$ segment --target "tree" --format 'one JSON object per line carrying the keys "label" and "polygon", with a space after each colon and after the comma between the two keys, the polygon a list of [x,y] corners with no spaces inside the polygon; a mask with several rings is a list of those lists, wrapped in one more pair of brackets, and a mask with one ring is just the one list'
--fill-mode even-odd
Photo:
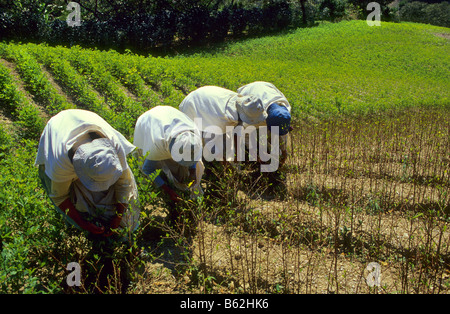
{"label": "tree", "polygon": [[[359,12],[361,13],[361,17],[360,15],[359,18],[364,19],[366,19],[368,14],[372,11],[367,11],[367,5],[371,2],[373,2],[373,0],[348,0],[349,3],[354,5],[356,9],[360,9]],[[393,1],[389,0],[377,0],[376,3],[377,1],[380,5],[381,9],[381,17],[385,19],[390,17],[390,10],[388,5]]]}
{"label": "tree", "polygon": [[301,8],[302,14],[302,23],[305,27],[307,25],[307,21],[306,4],[306,0],[299,0]]}

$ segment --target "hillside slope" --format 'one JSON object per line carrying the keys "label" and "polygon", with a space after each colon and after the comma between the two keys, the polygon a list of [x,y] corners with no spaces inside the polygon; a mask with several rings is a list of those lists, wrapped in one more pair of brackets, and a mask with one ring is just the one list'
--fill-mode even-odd
{"label": "hillside slope", "polygon": [[[339,113],[365,113],[398,108],[420,106],[448,106],[450,102],[450,42],[444,35],[450,33],[449,29],[410,23],[384,23],[379,27],[370,27],[363,21],[350,21],[336,24],[323,24],[315,28],[299,29],[289,34],[247,40],[230,44],[213,52],[173,57],[158,58],[83,49],[79,47],[67,48],[36,45],[0,45],[0,55],[11,62],[37,62],[43,71],[48,70],[59,85],[56,90],[63,90],[81,106],[91,106],[99,100],[115,111],[129,111],[121,121],[134,118],[147,108],[163,103],[177,107],[187,93],[201,85],[218,85],[234,90],[246,83],[257,80],[271,81],[287,95],[297,116],[308,115],[321,116]],[[39,93],[40,86],[30,87],[32,94]],[[129,132],[133,125],[129,123],[121,129]],[[42,96],[40,101],[45,103],[48,96]],[[95,104],[99,111],[103,104]],[[34,75],[41,76],[36,68]],[[46,81],[48,77],[41,78]]]}

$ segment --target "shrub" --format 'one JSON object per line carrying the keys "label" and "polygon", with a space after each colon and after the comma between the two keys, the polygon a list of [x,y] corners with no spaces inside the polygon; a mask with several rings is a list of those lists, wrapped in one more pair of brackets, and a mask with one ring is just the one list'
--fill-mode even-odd
{"label": "shrub", "polygon": [[198,6],[180,14],[177,24],[178,35],[180,39],[191,41],[194,43],[198,43],[202,41],[207,37],[210,26],[210,12],[206,7]]}
{"label": "shrub", "polygon": [[248,24],[247,13],[248,11],[242,8],[235,8],[231,10],[230,18],[231,30],[233,34],[233,35],[238,37],[238,36],[242,35],[242,33],[246,28]]}
{"label": "shrub", "polygon": [[414,1],[403,4],[401,4],[399,10],[400,20],[421,23],[426,23],[446,27],[450,27],[450,3],[446,1],[439,3],[428,4],[424,2]]}
{"label": "shrub", "polygon": [[210,17],[210,33],[211,39],[218,41],[222,41],[228,34],[228,32],[231,26],[230,23],[230,10],[229,8],[225,8],[222,10],[213,12]]}
{"label": "shrub", "polygon": [[293,14],[292,10],[290,6],[287,2],[273,2],[268,5],[263,9],[262,16],[262,25],[265,31],[277,31],[281,30],[286,29],[291,25],[292,21]]}
{"label": "shrub", "polygon": [[14,118],[16,123],[20,128],[19,132],[22,137],[30,139],[35,138],[39,138],[40,134],[44,127],[45,123],[38,110],[26,97],[22,91],[18,89],[12,77],[10,72],[7,68],[0,64],[0,104],[10,112]]}
{"label": "shrub", "polygon": [[37,101],[46,106],[46,111],[51,114],[55,114],[61,110],[68,109],[73,107],[63,96],[59,94],[49,81],[36,60],[23,46],[9,44],[11,45],[4,45],[3,50],[0,54],[1,55],[15,63],[18,71],[26,86],[27,90],[31,92],[35,96]]}
{"label": "shrub", "polygon": [[65,20],[65,12],[55,16],[47,14],[48,4],[33,4],[28,9],[20,11],[6,10],[0,14],[0,37],[9,40],[19,40],[44,41],[53,45],[82,45],[86,47],[95,47],[103,49],[111,48],[124,50],[130,48],[142,51],[157,47],[166,47],[176,44],[181,39],[183,43],[199,43],[208,38],[215,41],[223,40],[228,36],[240,36],[245,32],[252,34],[282,30],[290,27],[295,24],[297,6],[284,1],[270,1],[264,5],[249,5],[245,7],[214,4],[189,3],[149,6],[138,9],[131,4],[129,12],[121,10],[113,10],[99,14],[86,14],[81,21],[81,26],[73,27],[68,26]]}
{"label": "shrub", "polygon": [[0,160],[5,157],[5,152],[8,152],[9,148],[9,144],[12,140],[12,136],[9,134],[4,125],[0,125]]}
{"label": "shrub", "polygon": [[345,16],[346,12],[346,9],[347,1],[343,0],[323,0],[320,6],[320,10],[322,13],[323,18],[328,20],[335,21]]}
{"label": "shrub", "polygon": [[50,243],[57,241],[59,230],[49,223],[53,218],[54,212],[49,210],[49,205],[46,199],[42,197],[42,193],[39,189],[40,184],[37,173],[33,166],[35,155],[29,153],[35,150],[36,141],[21,141],[10,143],[10,152],[0,159],[0,166],[2,170],[0,178],[0,184],[4,187],[0,193],[0,202],[1,206],[0,217],[0,235],[2,249],[0,253],[0,292],[5,293],[34,293],[55,291],[55,282],[48,284],[47,275],[51,275],[51,271],[47,274],[41,272],[51,257],[47,255],[38,253],[48,249]]}

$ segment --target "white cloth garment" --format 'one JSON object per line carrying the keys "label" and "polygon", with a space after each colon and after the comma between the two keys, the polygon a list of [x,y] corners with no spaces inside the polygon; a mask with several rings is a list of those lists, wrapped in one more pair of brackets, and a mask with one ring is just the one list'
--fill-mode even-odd
{"label": "white cloth garment", "polygon": [[[123,228],[129,228],[130,231],[134,231],[139,225],[139,220],[140,212],[138,198],[138,192],[134,176],[130,168],[127,168],[117,182],[106,191],[94,192],[88,190],[79,180],[73,181],[73,196],[76,201],[75,208],[81,212],[87,212],[92,216],[107,221],[116,215],[117,192],[118,188],[120,189],[129,191],[125,199],[120,202],[129,204],[128,208],[123,215],[121,222],[119,226]],[[120,188],[116,186],[120,184]]]}
{"label": "white cloth garment", "polygon": [[136,123],[134,137],[134,143],[138,148],[138,155],[146,156],[146,159],[159,162],[157,168],[162,170],[170,181],[180,190],[185,190],[190,189],[192,198],[203,193],[200,184],[204,171],[204,167],[201,158],[202,149],[200,144],[199,151],[194,156],[194,160],[197,160],[196,175],[196,182],[193,186],[189,187],[185,184],[179,182],[174,174],[182,171],[189,172],[188,168],[173,160],[170,148],[171,141],[186,132],[190,132],[197,135],[201,144],[200,132],[192,120],[186,115],[175,108],[168,106],[157,106],[142,114],[138,119]]}
{"label": "white cloth garment", "polygon": [[252,95],[246,96],[241,95],[233,91],[223,88],[215,86],[203,86],[193,91],[184,98],[179,107],[182,112],[189,116],[192,120],[201,118],[201,122],[197,124],[200,130],[215,134],[223,134],[227,132],[226,126],[234,127],[238,125],[241,121],[250,124],[255,125],[265,121],[266,114],[260,100]]}
{"label": "white cloth garment", "polygon": [[128,168],[126,156],[136,148],[125,137],[107,123],[103,118],[92,112],[79,109],[71,109],[62,111],[50,119],[45,127],[40,139],[37,156],[35,162],[36,166],[43,164],[47,175],[53,182],[66,182],[78,179],[73,166],[69,158],[69,151],[72,147],[76,148],[81,145],[80,140],[87,135],[88,132],[96,132],[111,140],[117,152],[123,170]]}
{"label": "white cloth garment", "polygon": [[257,81],[248,84],[241,87],[237,91],[238,93],[244,95],[253,95],[259,98],[262,102],[265,110],[273,103],[277,103],[284,106],[291,112],[291,107],[287,99],[283,93],[273,84],[268,82],[261,81]]}
{"label": "white cloth garment", "polygon": [[172,157],[169,145],[174,138],[181,133],[189,131],[193,132],[199,136],[201,136],[193,121],[186,115],[175,108],[168,106],[157,106],[142,114],[137,120],[134,135],[134,145],[142,149],[142,153],[147,159],[157,161],[169,159],[172,159]]}
{"label": "white cloth garment", "polygon": [[[283,93],[273,84],[268,82],[260,81],[256,81],[240,87],[237,91],[243,95],[252,95],[258,97],[262,102],[265,112],[271,104],[276,103],[279,105],[284,106],[288,109],[289,113],[291,112],[291,106],[289,102]],[[257,126],[266,125],[263,123]]]}
{"label": "white cloth garment", "polygon": [[235,92],[227,89],[214,86],[205,86],[197,89],[188,94],[180,104],[179,109],[193,120],[196,118],[201,118],[201,131],[205,131],[208,127],[210,133],[219,134],[225,134],[227,126],[235,126],[239,124],[239,119],[235,99],[238,94]]}
{"label": "white cloth garment", "polygon": [[180,110],[191,118],[202,132],[204,143],[203,157],[208,161],[217,160],[232,160],[234,157],[229,157],[227,153],[230,149],[225,143],[231,143],[234,127],[245,124],[250,125],[257,125],[264,123],[267,115],[260,100],[250,95],[244,96],[228,89],[215,86],[203,86],[193,91],[185,97],[179,106]]}
{"label": "white cloth garment", "polygon": [[102,191],[106,190],[116,182],[123,173],[122,166],[112,142],[106,138],[97,138],[89,142],[81,145],[80,145],[74,154],[72,161],[75,171],[79,179],[88,190],[93,191]]}
{"label": "white cloth garment", "polygon": [[40,177],[44,178],[43,182],[50,197],[56,206],[69,197],[66,192],[70,190],[71,200],[79,212],[86,213],[98,219],[107,221],[113,217],[116,213],[116,209],[115,204],[117,203],[116,196],[118,190],[129,191],[123,195],[129,200],[123,200],[122,203],[129,203],[128,209],[124,214],[121,221],[120,226],[129,228],[133,232],[139,225],[139,219],[140,213],[137,188],[132,171],[129,167],[119,179],[114,186],[105,191],[97,192],[93,192],[87,189],[79,180],[57,183],[51,181],[45,173],[45,166],[40,164]]}
{"label": "white cloth garment", "polygon": [[[255,81],[238,88],[237,92],[243,95],[252,95],[258,97],[262,101],[265,111],[267,111],[268,107],[272,104],[276,103],[281,106],[285,106],[291,113],[291,106],[289,102],[283,93],[273,84],[269,82],[259,81]],[[288,134],[280,136],[280,148],[282,152],[287,152],[287,142]],[[260,123],[262,124],[257,125],[258,127],[265,126],[265,123]],[[247,147],[249,142],[246,142]]]}
{"label": "white cloth garment", "polygon": [[[132,152],[135,146],[128,142],[125,137],[113,128],[103,119],[93,112],[77,109],[69,109],[61,112],[51,118],[44,129],[39,143],[38,152],[35,162],[36,166],[43,165],[45,173],[49,180],[48,192],[55,205],[59,206],[69,196],[78,211],[88,213],[93,217],[109,220],[115,213],[115,204],[119,202],[129,205],[120,225],[122,227],[127,227],[134,231],[139,224],[140,211],[139,206],[138,191],[133,174],[126,161],[126,155]],[[69,151],[72,147],[74,152],[80,146],[90,142],[89,132],[94,132],[108,139],[117,153],[123,171],[117,181],[106,190],[97,192],[90,190],[82,184],[77,176],[69,156]]]}

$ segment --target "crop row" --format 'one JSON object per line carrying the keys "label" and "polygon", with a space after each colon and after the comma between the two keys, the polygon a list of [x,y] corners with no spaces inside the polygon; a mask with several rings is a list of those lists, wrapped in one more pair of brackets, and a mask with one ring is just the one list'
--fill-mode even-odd
{"label": "crop row", "polygon": [[87,78],[92,85],[100,94],[104,96],[106,102],[111,109],[116,112],[126,112],[129,114],[129,118],[134,120],[145,110],[143,107],[141,102],[133,99],[128,95],[116,79],[108,70],[105,65],[108,62],[96,60],[89,52],[79,48],[78,46],[71,49],[46,48],[60,58],[69,61],[72,66],[82,75]]}
{"label": "crop row", "polygon": [[115,120],[115,126],[119,128],[119,131],[128,134],[129,130],[131,124],[127,122],[127,118],[125,113],[117,113],[109,107],[109,104],[104,97],[100,95],[93,88],[88,77],[81,74],[72,66],[68,60],[60,58],[57,53],[48,49],[42,49],[38,46],[34,46],[35,49],[29,48],[29,50],[36,56],[37,60],[50,69],[54,77],[61,86],[69,92],[76,101],[76,106],[79,107],[96,112],[112,125]]}
{"label": "crop row", "polygon": [[[109,71],[114,78],[129,90],[140,100],[145,108],[149,108],[162,103],[162,97],[153,89],[147,86],[147,82],[143,78],[132,58],[125,56],[114,51],[110,51],[104,52],[84,50],[84,54],[89,54],[89,57],[96,62],[103,62],[103,66]],[[156,86],[156,84],[151,84],[150,86]],[[104,60],[108,60],[108,62],[104,62]]]}
{"label": "crop row", "polygon": [[42,130],[45,122],[39,109],[26,97],[25,93],[18,88],[11,72],[4,64],[0,63],[0,102],[6,110],[6,114],[12,115],[19,128],[20,135],[25,138],[37,138]]}
{"label": "crop row", "polygon": [[41,67],[41,66],[31,54],[25,49],[20,46],[14,45],[8,45],[2,44],[2,54],[4,58],[9,60],[15,64],[18,71],[27,88],[41,105],[45,106],[47,112],[51,115],[53,115],[60,111],[65,109],[74,108],[74,105],[67,101],[67,99],[57,92],[56,88],[51,84]]}
{"label": "crop row", "polygon": [[[163,104],[177,107],[187,93],[196,88],[192,81],[177,72],[160,59],[139,57],[134,55],[121,55],[115,52],[102,52],[95,50],[87,50],[76,47],[69,49],[61,47],[54,48],[40,45],[28,44],[23,46],[15,45],[9,45],[4,49],[6,57],[17,64],[21,74],[30,91],[44,104],[50,113],[54,114],[66,108],[79,107],[94,111],[103,117],[120,131],[127,135],[131,135],[134,124],[138,116],[153,106]],[[53,88],[43,72],[43,68],[48,68],[59,85],[74,99],[75,104],[71,104]]]}

